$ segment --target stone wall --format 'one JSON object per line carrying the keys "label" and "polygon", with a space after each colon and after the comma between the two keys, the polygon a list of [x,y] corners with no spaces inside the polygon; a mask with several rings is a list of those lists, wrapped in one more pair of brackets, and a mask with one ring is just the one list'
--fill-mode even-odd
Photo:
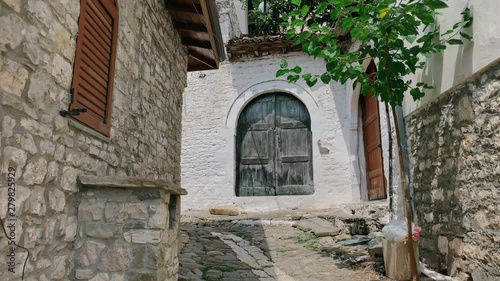
{"label": "stone wall", "polygon": [[90,280],[94,281],[107,280],[169,280],[176,281],[178,268],[178,247],[180,208],[180,194],[186,194],[181,190],[165,190],[161,184],[156,189],[138,184],[124,188],[117,188],[117,177],[111,177],[107,182],[113,182],[112,186],[107,185],[102,177],[95,178],[92,186],[84,186],[79,196],[78,213],[79,230],[75,247],[76,252],[75,265],[75,279],[80,280]]}
{"label": "stone wall", "polygon": [[500,196],[498,192],[500,180],[500,61],[498,60],[474,75],[464,83],[444,94],[436,101],[424,107],[407,117],[407,122],[411,156],[413,194],[418,223],[423,227],[420,242],[422,256],[426,262],[439,269],[446,269],[450,275],[457,276],[462,280],[497,280],[500,276]]}
{"label": "stone wall", "polygon": [[[138,176],[144,178],[161,179],[175,186],[180,186],[180,156],[182,93],[186,83],[187,53],[172,25],[172,21],[161,0],[119,1],[119,29],[112,115],[111,137],[107,138],[58,114],[59,110],[67,109],[74,57],[80,1],[56,0],[0,0],[0,122],[1,126],[0,153],[0,219],[6,220],[8,191],[7,185],[8,167],[15,168],[16,242],[31,251],[26,267],[26,281],[67,280],[74,277],[74,251],[77,234],[77,201],[79,189],[76,183],[77,175]],[[0,276],[8,276],[8,280],[18,280],[27,252],[17,247],[16,254],[16,274],[6,272],[6,255],[0,255]],[[6,253],[7,241],[1,232],[0,253]]]}

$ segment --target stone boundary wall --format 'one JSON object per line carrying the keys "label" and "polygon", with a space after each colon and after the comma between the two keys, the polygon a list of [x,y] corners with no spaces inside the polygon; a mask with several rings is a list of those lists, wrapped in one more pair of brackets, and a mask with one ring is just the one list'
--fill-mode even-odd
{"label": "stone boundary wall", "polygon": [[[178,241],[180,233],[179,221],[180,217],[180,193],[185,194],[182,190],[169,192],[165,189],[155,189],[140,185],[126,187],[126,188],[111,187],[99,178],[92,185],[84,184],[78,199],[78,232],[75,248],[76,252],[75,261],[75,280],[88,280],[95,281],[108,280],[112,281],[131,280],[167,280],[176,281],[178,268]],[[113,176],[109,182],[122,182]],[[99,180],[105,184],[99,185]]]}
{"label": "stone boundary wall", "polygon": [[464,83],[442,95],[438,100],[420,109],[407,117],[406,122],[408,128],[412,182],[417,220],[422,227],[420,243],[421,255],[427,263],[440,270],[447,269],[448,274],[466,280],[500,280],[500,196],[498,191],[500,184],[500,59],[496,61],[474,75]]}
{"label": "stone boundary wall", "polygon": [[[0,0],[0,219],[6,220],[8,198],[7,177],[8,166],[16,169],[15,234],[16,242],[31,252],[27,262],[25,281],[71,280],[75,273],[75,242],[77,238],[77,201],[80,197],[76,175],[117,176],[131,176],[164,181],[175,187],[180,187],[180,161],[182,94],[186,85],[187,51],[173,27],[172,20],[164,6],[164,0],[119,0],[119,24],[110,138],[104,137],[59,115],[59,111],[68,108],[80,8],[80,0]],[[6,265],[7,240],[0,232],[0,280],[19,280],[27,253],[19,247],[16,251],[16,274],[8,273]]]}

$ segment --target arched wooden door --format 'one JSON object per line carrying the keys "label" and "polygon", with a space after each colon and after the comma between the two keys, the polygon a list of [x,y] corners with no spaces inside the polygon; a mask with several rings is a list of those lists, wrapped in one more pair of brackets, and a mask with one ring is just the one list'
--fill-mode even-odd
{"label": "arched wooden door", "polygon": [[314,193],[313,181],[312,152],[312,140],[310,116],[304,104],[291,95],[282,93],[274,93],[260,96],[248,104],[244,109],[239,118],[236,138],[237,150],[236,181],[236,196],[242,196],[306,195]]}
{"label": "arched wooden door", "polygon": [[[371,92],[366,96],[360,96],[360,102],[362,113],[363,135],[366,164],[367,177],[368,199],[373,200],[386,198],[386,183],[384,175],[383,162],[383,158],[381,142],[381,136],[379,112],[379,104],[377,98],[372,96]],[[370,73],[377,71],[373,62],[369,66],[367,72]],[[372,82],[375,82],[375,75],[372,75]]]}

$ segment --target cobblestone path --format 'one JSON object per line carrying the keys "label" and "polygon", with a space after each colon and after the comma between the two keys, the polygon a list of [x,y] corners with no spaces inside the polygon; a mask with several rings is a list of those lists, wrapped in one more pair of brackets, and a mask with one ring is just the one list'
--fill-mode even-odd
{"label": "cobblestone path", "polygon": [[372,270],[356,270],[333,258],[331,254],[326,254],[319,249],[330,243],[334,243],[331,237],[317,238],[291,226],[292,221],[275,220],[247,221],[232,222],[227,220],[191,220],[181,225],[184,245],[180,254],[179,280],[236,281],[325,281],[384,280]]}

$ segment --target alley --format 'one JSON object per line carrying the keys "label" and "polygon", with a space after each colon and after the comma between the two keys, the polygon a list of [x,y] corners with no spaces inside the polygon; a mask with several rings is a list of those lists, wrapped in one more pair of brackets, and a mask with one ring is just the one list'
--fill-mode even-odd
{"label": "alley", "polygon": [[303,228],[310,222],[328,222],[316,214],[284,213],[263,214],[256,216],[241,216],[236,217],[220,216],[212,216],[199,212],[185,212],[181,229],[182,243],[180,257],[179,280],[237,281],[242,280],[270,281],[274,280],[285,281],[320,281],[335,280],[344,281],[367,280],[386,280],[373,269],[380,268],[381,260],[371,258],[367,250],[367,244],[352,246],[342,246],[337,243],[341,240],[367,236],[359,235],[350,236],[347,230],[332,225],[330,229],[324,228],[322,233],[315,234],[314,230]]}

